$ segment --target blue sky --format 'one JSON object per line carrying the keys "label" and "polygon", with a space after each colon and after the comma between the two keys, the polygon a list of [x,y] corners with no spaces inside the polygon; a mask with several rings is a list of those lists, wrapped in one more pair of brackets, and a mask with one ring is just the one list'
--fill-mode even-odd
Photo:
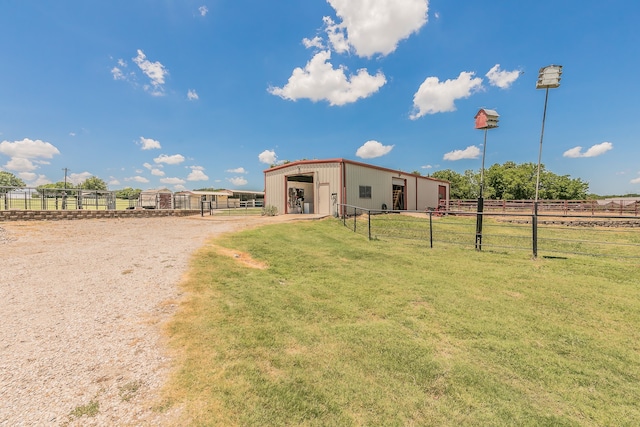
{"label": "blue sky", "polygon": [[262,191],[264,169],[275,163],[305,159],[345,158],[403,171],[480,170],[484,132],[474,129],[474,117],[480,108],[496,109],[500,116],[500,127],[488,132],[485,164],[537,162],[545,92],[535,88],[539,68],[552,64],[564,66],[560,88],[550,90],[541,162],[549,171],[588,181],[591,191],[600,194],[640,193],[640,79],[636,76],[640,66],[640,1],[540,0],[536,2],[448,0],[132,0],[90,1],[3,0],[0,4],[0,169],[16,174],[30,185],[61,181],[67,167],[69,180],[79,182],[94,174],[108,183],[110,189],[165,187],[174,190],[208,187]]}

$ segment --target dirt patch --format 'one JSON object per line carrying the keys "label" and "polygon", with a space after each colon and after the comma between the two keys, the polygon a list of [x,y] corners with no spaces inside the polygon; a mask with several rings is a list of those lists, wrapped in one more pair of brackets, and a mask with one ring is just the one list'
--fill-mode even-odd
{"label": "dirt patch", "polygon": [[[179,284],[186,272],[191,255],[209,239],[220,234],[283,221],[294,221],[302,218],[284,215],[276,217],[179,217],[12,222],[0,222],[0,312],[3,318],[0,334],[0,425],[172,425],[179,415],[179,407],[160,412],[152,410],[171,369],[171,361],[163,341],[162,326],[175,312],[182,297]],[[253,268],[266,268],[247,254],[230,250],[230,256]]]}
{"label": "dirt patch", "polygon": [[267,264],[263,262],[255,260],[248,254],[244,252],[236,250],[213,245],[211,247],[218,253],[222,255],[230,257],[234,259],[238,262],[248,267],[258,269],[264,269],[269,268]]}

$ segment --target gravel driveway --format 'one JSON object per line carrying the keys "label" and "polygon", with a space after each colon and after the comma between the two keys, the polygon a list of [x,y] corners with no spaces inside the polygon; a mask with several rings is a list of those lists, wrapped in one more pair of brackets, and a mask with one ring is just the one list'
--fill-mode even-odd
{"label": "gravel driveway", "polygon": [[161,326],[174,312],[181,294],[178,285],[187,268],[190,255],[211,236],[275,220],[261,217],[229,218],[195,216],[183,218],[118,219],[44,222],[0,222],[0,426],[117,425],[170,425],[177,415],[178,407],[161,414],[151,408],[168,376],[171,362],[162,341]]}

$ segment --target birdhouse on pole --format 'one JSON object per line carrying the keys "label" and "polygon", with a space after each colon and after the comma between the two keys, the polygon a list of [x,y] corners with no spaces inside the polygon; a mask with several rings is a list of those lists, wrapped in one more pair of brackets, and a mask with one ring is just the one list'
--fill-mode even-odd
{"label": "birdhouse on pole", "polygon": [[494,110],[484,109],[480,109],[475,117],[475,129],[486,129],[497,128],[498,126],[499,114]]}

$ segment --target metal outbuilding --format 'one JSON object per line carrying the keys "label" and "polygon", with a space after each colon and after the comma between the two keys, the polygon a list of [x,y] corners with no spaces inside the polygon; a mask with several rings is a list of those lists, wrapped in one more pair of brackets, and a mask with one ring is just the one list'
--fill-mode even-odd
{"label": "metal outbuilding", "polygon": [[303,160],[276,166],[264,171],[265,183],[265,206],[275,206],[279,213],[306,213],[336,215],[341,213],[337,206],[343,204],[369,209],[398,210],[418,210],[435,209],[448,203],[450,192],[450,182],[442,180],[339,158],[323,160]]}
{"label": "metal outbuilding", "polygon": [[139,196],[139,206],[146,209],[173,209],[173,193],[169,190],[165,188],[159,189],[154,189],[142,191]]}

